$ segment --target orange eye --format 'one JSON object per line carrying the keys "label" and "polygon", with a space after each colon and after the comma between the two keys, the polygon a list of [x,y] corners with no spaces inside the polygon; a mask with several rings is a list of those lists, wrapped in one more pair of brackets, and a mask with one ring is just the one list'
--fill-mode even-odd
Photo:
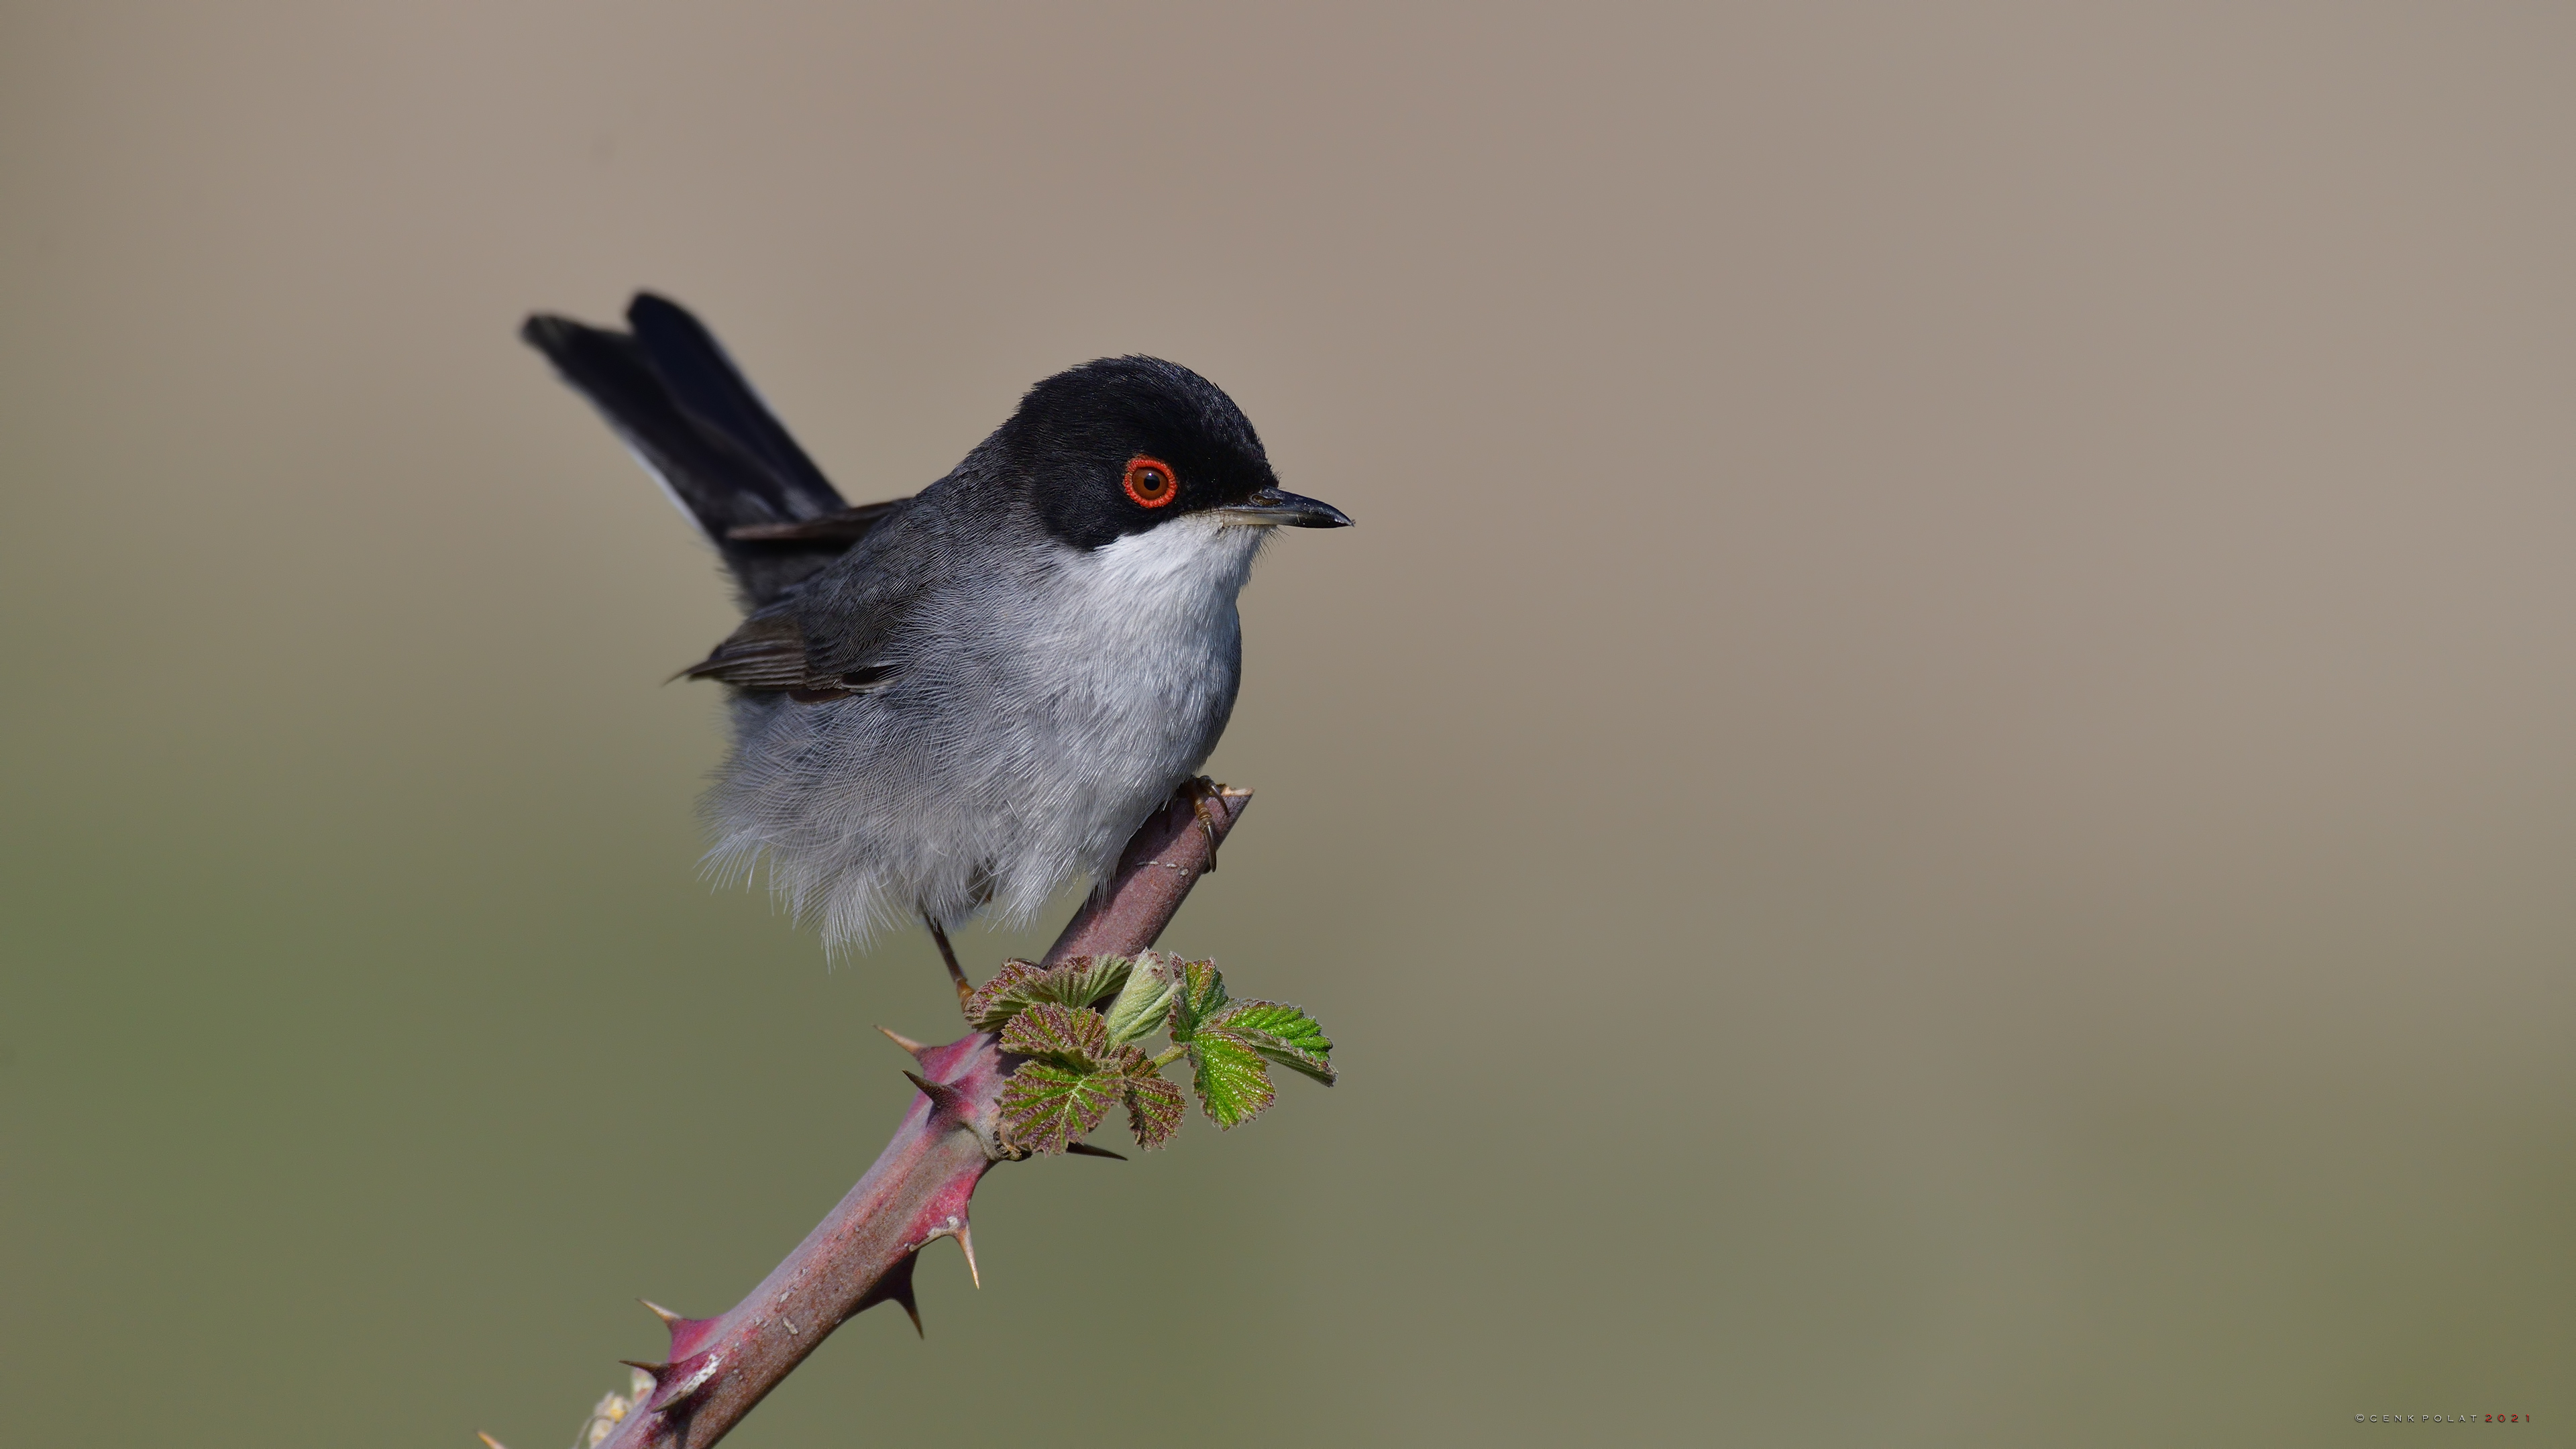
{"label": "orange eye", "polygon": [[1149,456],[1139,455],[1128,462],[1122,483],[1127,496],[1139,506],[1151,509],[1169,505],[1177,496],[1176,477],[1168,464]]}

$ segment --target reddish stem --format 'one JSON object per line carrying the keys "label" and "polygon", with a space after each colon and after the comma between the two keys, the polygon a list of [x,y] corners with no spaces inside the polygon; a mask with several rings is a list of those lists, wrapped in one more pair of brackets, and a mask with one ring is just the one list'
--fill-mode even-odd
{"label": "reddish stem", "polygon": [[[1094,896],[1073,916],[1042,962],[1052,966],[1076,955],[1131,954],[1153,946],[1199,878],[1213,868],[1215,844],[1228,834],[1252,799],[1252,791],[1219,787],[1203,794],[1187,788],[1137,829],[1123,851],[1111,890]],[[1208,806],[1205,827],[1193,802],[1200,799]]]}
{"label": "reddish stem", "polygon": [[[892,1300],[913,1311],[912,1277],[918,1251],[937,1237],[957,1236],[974,1266],[967,1204],[991,1164],[1025,1155],[1002,1141],[994,1127],[994,1103],[1012,1065],[987,1033],[972,1033],[961,1040],[916,1051],[921,1088],[884,1151],[844,1198],[746,1299],[715,1319],[672,1319],[668,1360],[642,1366],[656,1378],[655,1389],[604,1440],[607,1449],[701,1449],[718,1441],[842,1322],[873,1304]],[[1186,792],[1138,827],[1108,887],[1079,910],[1047,956],[1050,965],[1076,954],[1132,953],[1153,945],[1250,801],[1249,790],[1210,795],[1206,829]]]}

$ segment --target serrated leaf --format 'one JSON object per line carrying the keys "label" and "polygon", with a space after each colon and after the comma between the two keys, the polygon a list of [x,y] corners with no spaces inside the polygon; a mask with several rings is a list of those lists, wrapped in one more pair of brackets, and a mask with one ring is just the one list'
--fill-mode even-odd
{"label": "serrated leaf", "polygon": [[1211,960],[1182,962],[1180,985],[1170,1009],[1171,1037],[1177,1043],[1186,1043],[1195,1035],[1201,1024],[1224,1008],[1227,1002],[1222,976]]}
{"label": "serrated leaf", "polygon": [[1014,959],[1005,962],[1001,969],[973,993],[965,1007],[969,1024],[980,1030],[997,1032],[1022,1010],[1040,998],[1035,993],[1035,985],[1044,978],[1044,969],[1031,962]]}
{"label": "serrated leaf", "polygon": [[1105,1014],[1110,1040],[1117,1045],[1137,1041],[1164,1027],[1169,1016],[1171,1002],[1179,991],[1180,960],[1149,950],[1135,959],[1131,973]]}
{"label": "serrated leaf", "polygon": [[1255,1050],[1228,1036],[1211,1030],[1195,1034],[1188,1044],[1188,1053],[1193,1065],[1193,1085],[1205,1111],[1221,1128],[1229,1129],[1258,1115],[1275,1097],[1263,1059]]}
{"label": "serrated leaf", "polygon": [[1261,1032],[1291,1046],[1320,1056],[1329,1054],[1332,1044],[1315,1021],[1295,1005],[1259,1000],[1236,1002],[1227,1007],[1212,1024],[1237,1032]]}
{"label": "serrated leaf", "polygon": [[1141,1120],[1133,1103],[1141,1079],[1154,1079],[1141,1089],[1149,1095],[1161,1083],[1149,1058],[1133,1045],[1110,1043],[1104,1018],[1091,1010],[1038,1000],[1006,1022],[999,1042],[1004,1051],[1024,1057],[1005,1084],[997,1104],[1004,1137],[1038,1151],[1056,1152],[1096,1127],[1111,1104],[1129,1101],[1131,1127],[1147,1145],[1157,1146],[1171,1135],[1171,1124],[1158,1124],[1150,1104]]}
{"label": "serrated leaf", "polygon": [[1051,970],[1023,960],[1011,960],[969,998],[966,1011],[969,1022],[979,1030],[998,1031],[1031,1006],[1044,1001],[1084,1008],[1117,990],[1128,980],[1133,962],[1123,956],[1081,956]]}
{"label": "serrated leaf", "polygon": [[1119,955],[1076,956],[1048,972],[1045,988],[1047,997],[1070,1007],[1088,1008],[1117,992],[1129,980],[1133,965],[1132,958]]}
{"label": "serrated leaf", "polygon": [[999,1039],[1002,1050],[1050,1063],[1082,1074],[1102,1071],[1112,1053],[1103,1018],[1091,1011],[1070,1008],[1055,1002],[1038,1002],[1026,1008],[1006,1024]]}
{"label": "serrated leaf", "polygon": [[1328,1059],[1333,1045],[1316,1022],[1296,1006],[1266,1001],[1247,1001],[1229,1005],[1199,1026],[1200,1035],[1219,1033],[1235,1039],[1270,1060],[1292,1068],[1328,1086],[1337,1081],[1337,1072]]}
{"label": "serrated leaf", "polygon": [[1098,1125],[1111,1104],[1126,1093],[1120,1079],[1111,1075],[1070,1070],[1041,1059],[1023,1062],[1004,1084],[995,1106],[1002,1134],[1010,1141],[1037,1152],[1062,1153],[1069,1142],[1078,1140]]}
{"label": "serrated leaf", "polygon": [[1130,1130],[1140,1147],[1150,1151],[1164,1146],[1178,1130],[1185,1114],[1186,1100],[1178,1088],[1159,1074],[1128,1076],[1123,1081]]}

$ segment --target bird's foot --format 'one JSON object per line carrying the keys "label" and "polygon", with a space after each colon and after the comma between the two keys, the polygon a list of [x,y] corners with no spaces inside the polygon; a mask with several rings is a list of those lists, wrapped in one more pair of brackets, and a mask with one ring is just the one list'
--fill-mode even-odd
{"label": "bird's foot", "polygon": [[1207,846],[1208,858],[1202,873],[1214,873],[1217,868],[1218,839],[1226,819],[1222,802],[1227,799],[1229,787],[1201,774],[1183,783],[1177,793],[1191,802],[1193,813]]}

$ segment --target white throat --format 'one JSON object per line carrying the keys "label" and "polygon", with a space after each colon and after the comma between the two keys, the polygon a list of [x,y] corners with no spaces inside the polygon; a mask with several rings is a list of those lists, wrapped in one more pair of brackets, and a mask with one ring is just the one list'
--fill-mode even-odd
{"label": "white throat", "polygon": [[1187,613],[1213,604],[1230,610],[1262,546],[1275,529],[1225,524],[1209,515],[1188,515],[1139,534],[1126,535],[1084,556],[1075,569],[1089,587],[1130,601],[1149,616],[1168,608]]}

